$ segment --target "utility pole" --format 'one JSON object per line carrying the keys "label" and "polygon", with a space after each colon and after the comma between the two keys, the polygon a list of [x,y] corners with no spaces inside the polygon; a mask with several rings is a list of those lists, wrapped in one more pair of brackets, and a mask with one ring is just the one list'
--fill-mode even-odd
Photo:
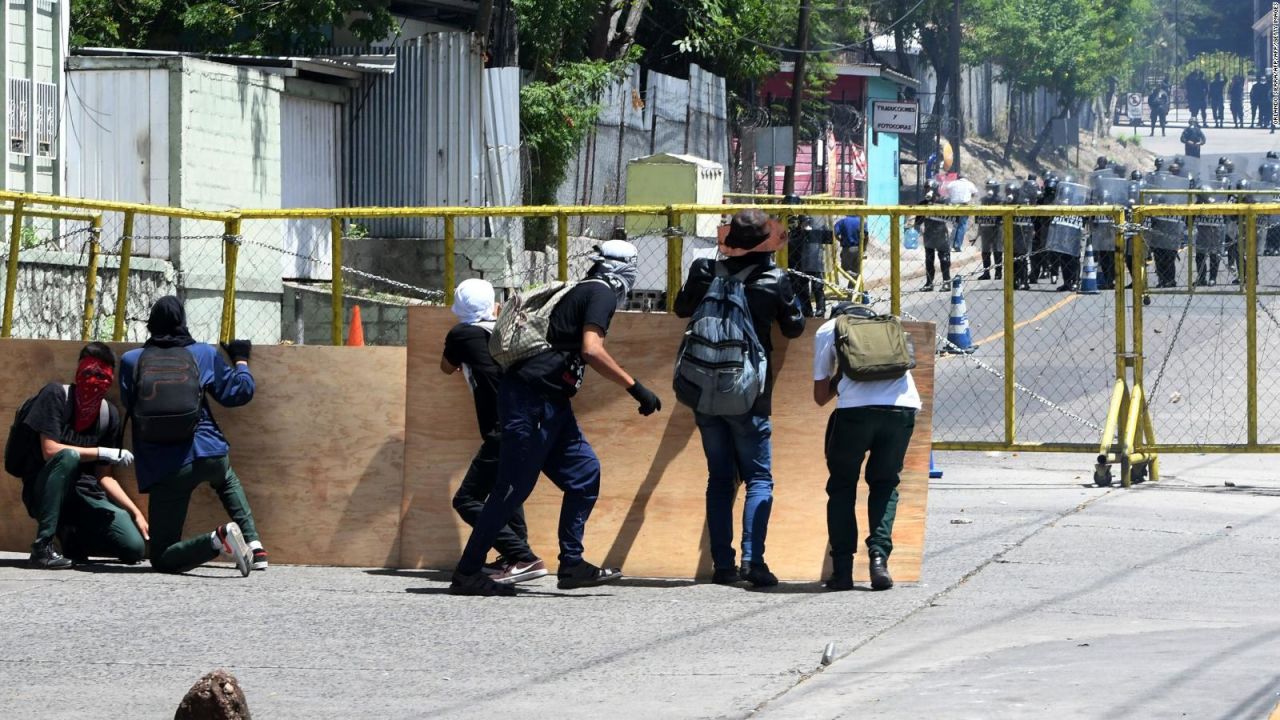
{"label": "utility pole", "polygon": [[960,0],[954,0],[950,32],[951,68],[952,72],[951,83],[952,98],[951,109],[955,141],[953,149],[954,165],[953,169],[958,173],[961,166],[961,147],[964,135],[962,107],[960,49],[962,33],[961,26]]}
{"label": "utility pole", "polygon": [[790,102],[790,120],[792,128],[792,163],[786,166],[784,174],[782,195],[794,194],[797,157],[802,117],[804,85],[809,37],[810,0],[799,0],[799,15],[796,45],[797,51],[793,66],[793,77]]}

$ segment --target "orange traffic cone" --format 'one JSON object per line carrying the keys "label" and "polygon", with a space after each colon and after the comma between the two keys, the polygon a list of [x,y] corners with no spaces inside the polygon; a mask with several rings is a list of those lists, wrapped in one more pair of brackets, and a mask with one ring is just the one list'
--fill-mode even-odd
{"label": "orange traffic cone", "polygon": [[357,304],[353,309],[351,317],[347,341],[346,345],[349,347],[361,347],[365,346],[363,327],[361,316],[360,308]]}

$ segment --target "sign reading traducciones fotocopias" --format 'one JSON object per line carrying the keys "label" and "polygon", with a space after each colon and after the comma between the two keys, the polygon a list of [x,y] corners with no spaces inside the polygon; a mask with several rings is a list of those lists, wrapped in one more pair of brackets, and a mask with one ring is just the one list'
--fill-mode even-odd
{"label": "sign reading traducciones fotocopias", "polygon": [[872,127],[873,131],[903,134],[913,134],[917,132],[919,116],[919,106],[917,101],[874,101],[872,111]]}

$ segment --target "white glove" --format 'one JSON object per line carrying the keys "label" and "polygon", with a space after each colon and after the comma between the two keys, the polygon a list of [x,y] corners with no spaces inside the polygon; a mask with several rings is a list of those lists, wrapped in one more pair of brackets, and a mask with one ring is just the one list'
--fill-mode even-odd
{"label": "white glove", "polygon": [[124,467],[128,467],[134,463],[134,456],[129,450],[103,447],[97,448],[99,460],[107,462]]}

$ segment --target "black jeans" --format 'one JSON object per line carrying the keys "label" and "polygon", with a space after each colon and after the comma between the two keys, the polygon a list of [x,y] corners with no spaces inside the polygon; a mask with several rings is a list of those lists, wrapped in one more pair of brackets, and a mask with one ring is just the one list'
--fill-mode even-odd
{"label": "black jeans", "polygon": [[996,251],[994,252],[985,252],[981,253],[984,272],[989,271],[992,266],[993,255],[994,256],[995,274],[995,279],[1001,279],[1003,271],[1003,252]]}
{"label": "black jeans", "polygon": [[1178,251],[1170,249],[1152,249],[1158,283],[1160,286],[1171,287],[1176,286],[1176,263]]}
{"label": "black jeans", "polygon": [[[498,477],[501,442],[501,431],[496,429],[485,436],[481,447],[475,456],[452,501],[453,508],[466,523],[474,528],[486,501],[493,489]],[[531,562],[537,559],[528,543],[528,533],[522,505],[516,507],[507,524],[500,529],[493,543],[493,547],[506,561]]]}
{"label": "black jeans", "polygon": [[568,399],[550,399],[509,373],[503,379],[499,389],[499,406],[502,425],[499,472],[496,483],[477,519],[457,567],[459,573],[466,575],[480,572],[486,555],[502,529],[528,497],[543,472],[564,493],[559,524],[560,570],[582,563],[584,528],[599,495],[601,471],[599,460],[583,435]]}
{"label": "black jeans", "polygon": [[865,542],[869,553],[890,557],[893,547],[892,532],[895,519],[901,470],[914,428],[916,412],[912,409],[875,406],[841,409],[832,412],[827,428],[825,447],[829,479],[827,485],[827,522],[832,558],[852,556],[856,550],[858,529],[855,513],[857,486],[866,459],[865,475],[868,486],[867,512],[870,529]]}
{"label": "black jeans", "polygon": [[1113,289],[1115,284],[1115,257],[1116,253],[1113,251],[1095,251],[1095,256],[1098,267],[1098,276],[1100,289]]}
{"label": "black jeans", "polygon": [[1078,282],[1080,275],[1080,261],[1077,256],[1061,253],[1054,253],[1054,261],[1061,272],[1061,281],[1064,286],[1073,286]]}
{"label": "black jeans", "polygon": [[935,254],[941,270],[943,283],[950,282],[950,249],[936,250],[929,248],[925,248],[925,262],[926,284],[932,286],[934,282],[935,272]]}
{"label": "black jeans", "polygon": [[1217,253],[1196,253],[1196,259],[1197,281],[1202,283],[1206,280],[1216,283],[1219,268],[1221,260],[1221,255]]}
{"label": "black jeans", "polygon": [[[792,275],[794,288],[804,316],[808,317],[821,316],[825,315],[825,297],[824,286],[822,282],[804,277]],[[801,270],[807,275],[820,275],[822,271],[812,273]]]}

